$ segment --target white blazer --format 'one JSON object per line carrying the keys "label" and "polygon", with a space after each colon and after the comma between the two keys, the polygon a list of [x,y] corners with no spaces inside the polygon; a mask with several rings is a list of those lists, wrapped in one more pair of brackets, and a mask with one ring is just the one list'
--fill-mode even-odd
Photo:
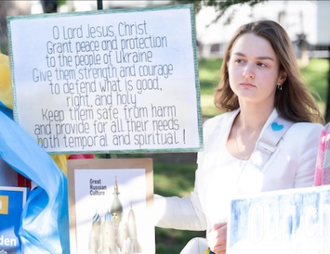
{"label": "white blazer", "polygon": [[[239,110],[232,111],[234,112],[225,113],[210,119],[205,122],[203,128],[203,132],[204,146],[203,151],[199,152],[197,160],[198,167],[195,176],[195,186],[190,196],[182,197],[170,197],[166,198],[156,195],[154,200],[155,208],[155,219],[156,226],[168,228],[172,228],[184,230],[206,230],[213,226],[215,222],[225,221],[227,218],[230,201],[234,196],[236,188],[235,169],[227,168],[227,171],[223,170],[226,166],[222,159],[226,150],[226,143],[233,122]],[[321,124],[301,122],[293,124],[290,129],[286,132],[278,144],[276,149],[264,166],[260,171],[261,177],[245,180],[245,186],[252,187],[259,186],[257,192],[273,191],[292,188],[309,187],[313,186],[319,139],[323,127]],[[274,109],[263,128],[260,137],[269,124],[271,124],[278,115],[277,111]]]}

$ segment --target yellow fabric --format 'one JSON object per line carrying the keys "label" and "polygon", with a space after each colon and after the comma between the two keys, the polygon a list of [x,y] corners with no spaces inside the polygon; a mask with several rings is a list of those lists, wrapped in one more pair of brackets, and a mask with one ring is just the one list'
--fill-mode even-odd
{"label": "yellow fabric", "polygon": [[[10,65],[10,61],[8,56],[1,53],[0,54],[0,100],[7,108],[12,109],[13,109],[13,100],[12,89],[11,80]],[[70,155],[51,155],[51,156],[57,165],[66,176],[67,174],[67,159]]]}
{"label": "yellow fabric", "polygon": [[0,101],[7,107],[11,109],[13,108],[12,90],[11,83],[10,65],[9,58],[8,56],[1,53],[0,54]]}
{"label": "yellow fabric", "polygon": [[67,158],[71,155],[60,154],[62,155],[51,155],[51,156],[57,165],[66,176],[67,176]]}
{"label": "yellow fabric", "polygon": [[210,253],[210,249],[208,247],[204,253],[205,254],[209,254]]}

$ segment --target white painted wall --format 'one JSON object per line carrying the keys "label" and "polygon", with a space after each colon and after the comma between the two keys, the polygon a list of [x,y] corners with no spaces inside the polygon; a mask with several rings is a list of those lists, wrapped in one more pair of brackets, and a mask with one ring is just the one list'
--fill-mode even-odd
{"label": "white painted wall", "polygon": [[318,10],[317,17],[317,23],[316,28],[317,38],[317,42],[320,44],[330,44],[330,1],[319,1],[317,7],[317,12]]}
{"label": "white painted wall", "polygon": [[[239,26],[245,23],[261,19],[270,19],[278,22],[286,29],[292,41],[296,38],[296,34],[303,32],[307,34],[308,41],[311,43],[317,43],[317,2],[313,1],[269,1],[269,2],[257,4],[254,8],[252,8],[246,4],[242,5],[237,5],[230,8],[224,17],[220,19],[217,23],[212,25],[206,29],[206,25],[210,24],[216,14],[213,8],[209,7],[203,8],[198,14],[196,18],[196,31],[198,39],[205,44],[224,42],[227,42]],[[230,25],[224,25],[224,23],[231,11],[235,11],[235,17]],[[279,21],[279,13],[285,11],[286,15],[282,19],[280,23]],[[328,15],[327,19],[328,26],[330,26],[330,15]]]}

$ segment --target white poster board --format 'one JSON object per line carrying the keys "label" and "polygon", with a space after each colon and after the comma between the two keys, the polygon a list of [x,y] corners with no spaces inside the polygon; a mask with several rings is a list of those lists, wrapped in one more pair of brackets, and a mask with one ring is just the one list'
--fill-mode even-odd
{"label": "white poster board", "polygon": [[202,146],[201,114],[194,17],[192,4],[163,7],[120,10],[109,10],[74,13],[33,15],[8,17],[9,40],[14,102],[14,119],[24,129],[44,148],[50,153],[128,152],[159,151],[199,151]]}
{"label": "white poster board", "polygon": [[264,193],[254,197],[233,200],[231,204],[231,214],[228,222],[227,243],[227,254],[240,254],[244,253],[263,254],[326,254],[330,253],[330,186],[319,186],[321,187],[302,188]]}

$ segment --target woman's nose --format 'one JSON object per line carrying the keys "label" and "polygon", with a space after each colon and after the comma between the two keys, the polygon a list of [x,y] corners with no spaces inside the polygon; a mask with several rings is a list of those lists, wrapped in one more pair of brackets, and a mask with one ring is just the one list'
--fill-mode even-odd
{"label": "woman's nose", "polygon": [[255,74],[254,75],[254,71],[252,66],[253,65],[248,63],[245,67],[243,71],[243,73],[242,73],[245,78],[254,78]]}

